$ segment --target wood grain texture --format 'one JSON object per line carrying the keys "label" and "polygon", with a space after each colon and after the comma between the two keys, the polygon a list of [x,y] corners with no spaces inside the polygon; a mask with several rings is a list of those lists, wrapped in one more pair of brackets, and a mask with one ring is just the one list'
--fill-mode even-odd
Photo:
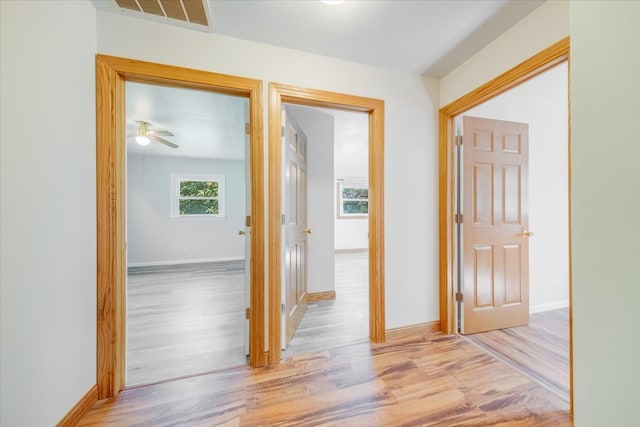
{"label": "wood grain texture", "polygon": [[98,399],[98,389],[97,385],[93,385],[89,390],[74,406],[56,426],[57,427],[75,427],[85,415],[94,405]]}
{"label": "wood grain texture", "polygon": [[357,343],[367,342],[369,338],[368,324],[368,312],[369,308],[368,287],[369,282],[368,255],[365,251],[357,253],[335,253],[335,285],[337,298],[332,300],[321,300],[310,302],[298,329],[286,350],[282,354],[282,359],[293,355],[329,349],[346,345]]}
{"label": "wood grain texture", "polygon": [[414,325],[396,328],[386,330],[386,338],[388,342],[412,338],[419,337],[439,332],[441,331],[441,325],[439,320]]}
{"label": "wood grain texture", "polygon": [[127,292],[127,386],[153,383],[247,364],[244,345],[245,313],[245,260],[178,265],[129,268]]}
{"label": "wood grain texture", "polygon": [[569,309],[566,308],[531,314],[529,325],[474,334],[465,336],[469,340],[514,367],[521,372],[549,388],[569,403],[570,398],[569,359]]}
{"label": "wood grain texture", "polygon": [[98,56],[96,62],[97,144],[96,150],[97,172],[97,382],[100,399],[112,396],[124,387],[124,353],[125,349],[124,324],[125,307],[124,290],[125,283],[124,238],[124,143],[123,139],[124,131],[118,132],[124,125],[124,82],[117,72]]}
{"label": "wood grain texture", "polygon": [[439,263],[440,315],[443,333],[453,333],[455,329],[454,321],[455,315],[453,294],[454,272],[453,254],[455,250],[453,212],[454,214],[454,194],[453,181],[454,161],[453,157],[454,149],[453,141],[454,133],[453,121],[456,116],[502,93],[568,59],[570,48],[570,41],[568,37],[561,40],[511,69],[440,109],[439,115]]}
{"label": "wood grain texture", "polygon": [[[439,238],[439,303],[442,331],[449,334],[455,332],[454,286],[455,276],[453,259],[455,248],[453,213],[454,213],[454,196],[453,181],[454,161],[453,157],[454,117],[506,91],[564,61],[570,61],[570,38],[566,37],[497,77],[449,104],[439,110],[439,194],[438,198]],[[571,130],[569,114],[569,220],[569,241],[571,241]],[[569,289],[570,307],[572,307],[572,283],[571,262],[569,262]],[[572,338],[570,344],[570,377],[572,378],[573,365]],[[573,387],[571,387],[571,411],[573,411]],[[569,258],[571,260],[571,246],[569,242]],[[570,325],[572,325],[572,312],[570,308]],[[572,326],[570,326],[570,337],[572,337]]]}
{"label": "wood grain texture", "polygon": [[282,163],[281,136],[282,121],[281,114],[283,103],[365,112],[369,114],[369,255],[370,282],[369,297],[370,301],[369,320],[370,339],[374,342],[383,342],[385,338],[384,267],[384,102],[380,100],[298,87],[270,82],[269,89],[269,205],[270,212],[269,231],[269,349],[268,362],[273,365],[280,361],[280,343],[281,261],[280,257],[281,249],[281,167]]}
{"label": "wood grain texture", "polygon": [[567,404],[551,392],[459,337],[434,334],[429,336],[384,344],[362,343],[329,350],[290,357],[280,365],[253,369],[241,368],[139,388],[124,390],[118,397],[100,401],[81,421],[80,426],[214,426],[306,426],[321,425],[344,426],[398,426],[402,425],[447,426],[459,425],[490,426],[546,426],[563,427],[572,425]]}
{"label": "wood grain texture", "polygon": [[333,291],[315,292],[311,293],[307,293],[306,296],[308,302],[314,302],[328,300],[335,300],[336,298],[336,292],[334,289]]}
{"label": "wood grain texture", "polygon": [[250,122],[251,198],[252,233],[251,246],[251,273],[250,365],[259,366],[266,364],[265,349],[265,301],[264,278],[265,269],[264,232],[264,220],[262,82],[251,79],[103,55],[96,55],[97,146],[97,243],[98,247],[97,318],[97,381],[100,398],[114,396],[124,387],[125,333],[125,309],[124,212],[125,206],[124,193],[124,138],[125,133],[124,104],[125,80],[144,83],[211,91],[249,98]]}

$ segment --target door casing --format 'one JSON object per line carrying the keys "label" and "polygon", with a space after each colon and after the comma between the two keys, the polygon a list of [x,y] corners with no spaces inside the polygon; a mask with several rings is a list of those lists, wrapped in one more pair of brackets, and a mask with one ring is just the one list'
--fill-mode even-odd
{"label": "door casing", "polygon": [[96,55],[96,79],[97,133],[96,137],[97,209],[97,382],[99,399],[115,396],[125,386],[126,300],[125,215],[125,162],[126,148],[124,139],[125,131],[125,82],[129,81],[209,91],[248,98],[250,123],[251,207],[252,238],[251,243],[251,289],[249,361],[250,366],[263,366],[266,361],[264,347],[264,237],[263,140],[262,81],[208,72],[103,55]]}
{"label": "door casing", "polygon": [[270,83],[269,88],[269,235],[269,287],[268,291],[269,303],[268,311],[269,319],[268,364],[279,364],[281,353],[281,317],[280,311],[281,295],[281,210],[281,173],[282,151],[281,147],[282,107],[284,103],[316,107],[364,112],[369,114],[369,320],[370,340],[377,343],[385,341],[384,280],[384,101],[375,99],[298,87],[276,83]]}
{"label": "door casing", "polygon": [[[455,133],[454,120],[456,116],[516,86],[564,61],[569,61],[570,47],[570,38],[566,37],[538,53],[504,73],[454,101],[439,110],[439,263],[440,324],[442,332],[448,334],[456,333],[455,323],[457,316],[454,291],[455,271],[454,255],[457,250],[454,231],[455,193],[455,146],[454,139]],[[569,122],[569,139],[568,143],[569,159],[568,171],[569,219],[569,288],[570,310],[569,316],[570,332],[569,358],[570,362],[570,410],[573,415],[573,332],[572,323],[573,315],[572,292],[571,233],[571,135]]]}

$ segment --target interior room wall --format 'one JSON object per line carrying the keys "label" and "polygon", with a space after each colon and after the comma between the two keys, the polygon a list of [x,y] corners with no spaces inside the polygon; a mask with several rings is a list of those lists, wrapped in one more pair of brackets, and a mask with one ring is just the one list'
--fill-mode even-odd
{"label": "interior room wall", "polygon": [[575,426],[640,426],[638,399],[640,395],[640,321],[637,304],[640,299],[640,257],[639,233],[631,221],[640,209],[640,171],[638,164],[640,145],[631,125],[637,121],[640,87],[638,80],[640,41],[638,22],[640,15],[640,2],[614,1],[577,2],[571,2],[571,64],[570,68],[571,116],[573,294],[574,390]]}
{"label": "interior room wall", "polygon": [[556,42],[569,35],[569,0],[553,0],[545,3],[497,38],[440,80],[440,107],[448,104],[504,72],[515,66]]}
{"label": "interior room wall", "polygon": [[[129,154],[127,158],[127,258],[129,266],[165,265],[185,263],[244,259],[244,249],[245,237],[238,234],[238,230],[244,230],[245,204],[244,160],[221,160]],[[171,177],[172,173],[224,175],[225,179],[225,218],[215,219],[176,219],[170,217],[171,189]]]}
{"label": "interior room wall", "polygon": [[286,110],[300,127],[307,138],[307,167],[308,227],[312,232],[307,238],[308,269],[307,273],[309,293],[335,290],[334,224],[333,198],[334,144],[334,118],[326,112],[316,109],[298,109],[292,108]]}
{"label": "interior room wall", "polygon": [[[297,86],[383,99],[385,103],[385,242],[386,327],[391,328],[438,320],[437,253],[437,177],[437,127],[438,80],[415,75],[243,40],[179,28],[98,11],[98,49],[100,53],[259,79],[268,82],[279,82]],[[264,130],[268,129],[267,114],[268,84],[264,86]],[[421,194],[411,200],[411,209],[407,209],[406,194]]]}
{"label": "interior room wall", "polygon": [[59,422],[96,382],[96,245],[95,92],[96,14],[94,6],[88,2],[1,1],[0,6],[0,92],[1,96],[0,135],[0,236],[0,425],[9,427],[52,426]]}
{"label": "interior room wall", "polygon": [[535,234],[529,241],[529,270],[530,308],[534,312],[568,306],[569,300],[568,193],[568,64],[564,63],[470,110],[462,115],[529,123],[529,230]]}
{"label": "interior room wall", "polygon": [[[335,234],[335,250],[368,250],[368,223],[368,218],[337,218],[338,201],[337,180],[344,179],[355,181],[367,182],[369,170],[368,153],[368,119],[365,115],[364,120],[353,120],[347,121],[343,115],[336,115],[336,135],[335,142],[336,146],[334,160],[335,165],[334,200]],[[362,147],[359,151],[347,153],[348,160],[338,156],[345,156],[345,152],[337,147],[349,143],[351,147]],[[356,145],[346,139],[363,138]],[[362,126],[364,130],[353,131],[350,126]]]}

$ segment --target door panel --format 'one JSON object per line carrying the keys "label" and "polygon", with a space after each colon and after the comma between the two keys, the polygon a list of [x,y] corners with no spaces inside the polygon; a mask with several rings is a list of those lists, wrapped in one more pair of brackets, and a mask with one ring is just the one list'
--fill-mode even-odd
{"label": "door panel", "polygon": [[462,288],[463,294],[461,332],[466,334],[527,324],[529,315],[528,296],[528,238],[521,233],[528,229],[528,157],[528,124],[469,117],[463,117],[463,196],[462,251],[463,255]]}
{"label": "door panel", "polygon": [[285,199],[284,207],[285,217],[284,234],[285,250],[283,290],[283,315],[282,348],[286,349],[294,334],[306,310],[307,277],[306,268],[307,208],[306,157],[306,138],[300,130],[296,128],[284,110],[283,113],[285,160],[285,187],[284,191]]}

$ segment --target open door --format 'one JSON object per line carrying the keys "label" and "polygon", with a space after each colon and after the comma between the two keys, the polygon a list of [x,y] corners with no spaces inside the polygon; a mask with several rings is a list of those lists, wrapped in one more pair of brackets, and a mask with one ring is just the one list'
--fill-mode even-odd
{"label": "open door", "polygon": [[249,129],[250,127],[250,120],[249,105],[245,104],[244,160],[245,198],[245,216],[244,229],[239,230],[239,235],[244,237],[245,266],[244,285],[245,313],[244,338],[244,347],[245,355],[250,356],[250,324],[249,313],[251,306],[251,241],[252,237],[251,232],[251,213],[252,209],[251,200],[252,191],[251,186],[251,151],[251,141]]}
{"label": "open door", "polygon": [[463,199],[462,208],[462,294],[457,297],[461,304],[461,333],[466,334],[524,325],[529,321],[529,285],[528,280],[529,238],[533,235],[528,229],[528,124],[471,117],[463,117],[462,171]]}
{"label": "open door", "polygon": [[306,248],[307,235],[311,233],[307,226],[307,139],[298,127],[293,124],[290,118],[283,109],[283,150],[285,154],[283,164],[284,188],[283,245],[284,249],[282,303],[282,348],[286,349],[294,334],[306,310],[307,275]]}

